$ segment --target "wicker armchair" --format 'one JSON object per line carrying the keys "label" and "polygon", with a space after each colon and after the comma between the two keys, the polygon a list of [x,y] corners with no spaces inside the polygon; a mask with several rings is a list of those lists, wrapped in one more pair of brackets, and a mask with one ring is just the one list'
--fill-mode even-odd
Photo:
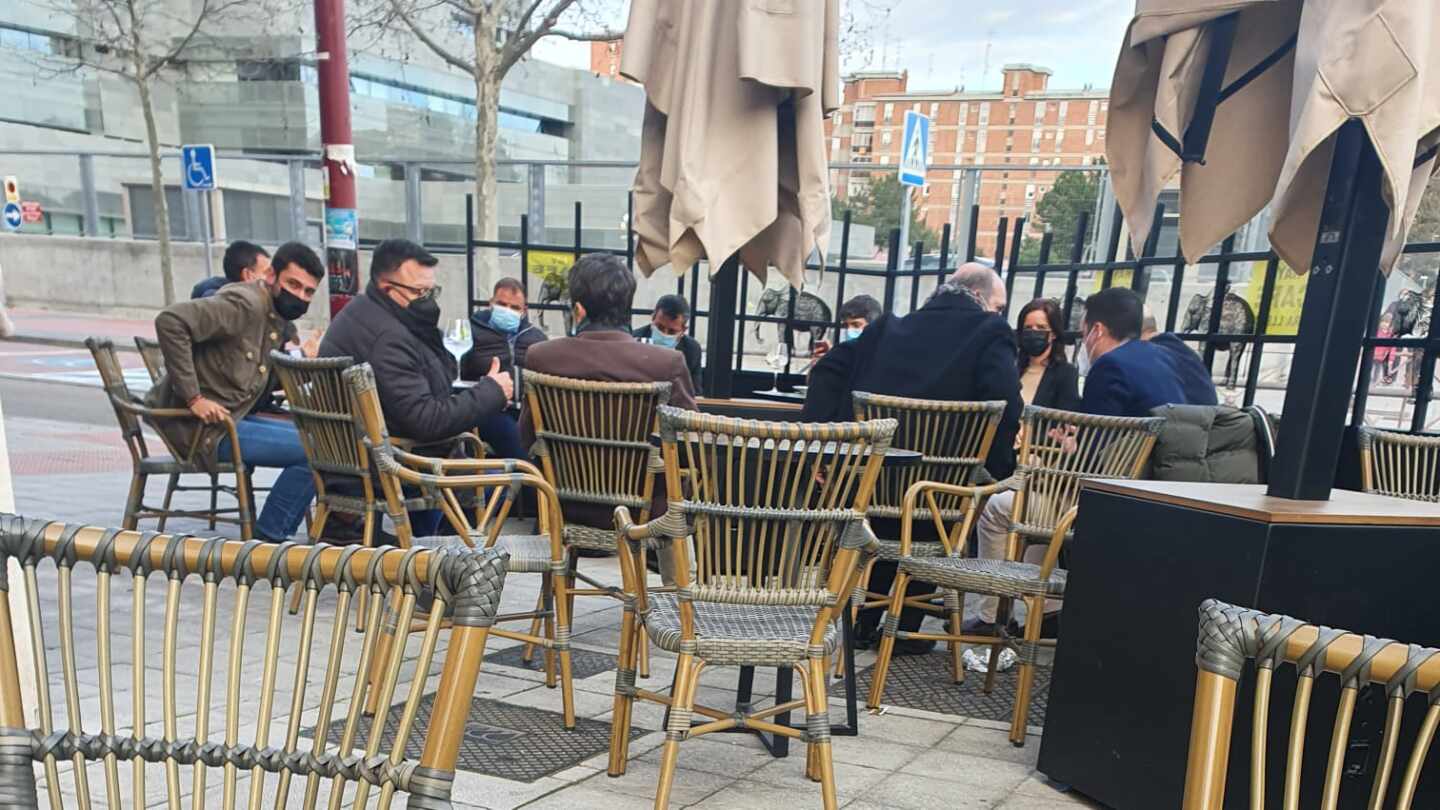
{"label": "wicker armchair", "polygon": [[[352,807],[390,806],[394,793],[410,793],[409,807],[449,808],[451,783],[484,649],[506,575],[503,554],[462,548],[402,551],[213,540],[46,522],[0,515],[0,555],[19,563],[27,615],[11,616],[12,599],[0,603],[0,807],[35,808],[43,791],[50,807],[150,807],[158,787],[173,808],[188,793],[195,808],[204,807],[319,806],[327,793],[333,808],[344,793]],[[358,657],[363,672],[379,641],[378,622],[372,622],[362,644],[349,643],[344,616],[356,590],[370,590],[375,610],[393,592],[407,621],[421,588],[433,589],[439,608],[427,620],[416,676],[401,677],[397,653],[378,687],[388,702],[395,693],[406,696],[390,749],[381,751],[383,724],[374,724],[366,740],[357,735],[360,708],[366,697],[367,679],[349,675]],[[282,627],[284,589],[292,583],[305,587],[305,610],[289,630]],[[321,605],[337,611],[317,668],[310,659]],[[453,617],[442,672],[432,684],[428,673],[440,639],[442,613]],[[95,567],[94,605],[75,605],[82,562]],[[33,661],[39,699],[27,706],[21,692],[19,667]],[[99,615],[93,649],[77,648],[77,619]],[[224,717],[212,730],[211,683],[223,671]],[[54,683],[44,635],[58,631],[60,673]],[[92,653],[98,665],[99,689],[84,685],[78,672]],[[427,688],[435,690],[428,728],[417,728],[417,713]],[[131,591],[131,623],[120,632],[124,604],[112,601],[112,590]],[[19,623],[30,628],[30,648],[19,648],[11,628]],[[268,604],[268,620],[255,627],[251,599]],[[65,715],[58,723],[51,688],[62,686]],[[163,634],[162,655],[147,654],[147,638]],[[98,708],[82,711],[81,691],[98,694]],[[423,735],[419,760],[406,758],[406,745]],[[153,573],[164,574],[163,599],[151,591]],[[199,638],[198,663],[178,648],[195,642]],[[156,673],[160,682],[159,718],[153,712]],[[337,745],[329,730],[345,718]],[[42,765],[43,787],[38,786],[32,762]],[[155,626],[157,603],[164,601],[163,622]],[[182,685],[195,696],[193,704],[180,699]],[[182,599],[194,614],[181,621]]]}
{"label": "wicker armchair", "polygon": [[163,354],[159,343],[155,340],[135,335],[134,340],[137,351],[140,355],[152,383],[158,383],[165,374],[165,367]]}
{"label": "wicker armchair", "polygon": [[1361,456],[1362,488],[1366,492],[1430,502],[1440,501],[1440,436],[1423,436],[1361,426],[1358,434]]}
{"label": "wicker armchair", "polygon": [[[670,382],[637,383],[605,382],[574,379],[527,371],[525,375],[527,400],[537,440],[533,450],[547,479],[566,503],[592,507],[604,516],[604,527],[566,519],[562,533],[567,548],[616,553],[616,541],[609,514],[619,504],[631,509],[642,523],[649,520],[656,475],[664,470],[659,451],[650,440],[657,429],[657,408],[669,402]],[[620,589],[597,581],[578,570],[578,556],[571,553],[569,577],[588,586],[570,591],[570,596],[623,596]],[[642,650],[640,676],[648,677],[648,650]]]}
{"label": "wicker armchair", "polygon": [[[1409,810],[1440,716],[1440,650],[1313,625],[1287,616],[1267,614],[1209,599],[1200,606],[1196,682],[1183,805],[1184,810],[1220,810],[1224,805],[1233,718],[1239,682],[1248,661],[1253,660],[1255,689],[1250,758],[1249,807],[1300,807],[1300,782],[1311,694],[1317,679],[1333,672],[1341,685],[1321,797],[1312,806],[1336,808],[1341,787],[1368,773],[1374,774],[1365,807]],[[1280,791],[1266,784],[1271,687],[1276,668],[1294,664],[1298,675],[1287,750],[1284,784]],[[1380,748],[1358,773],[1348,767],[1347,754],[1351,722],[1360,691],[1373,684],[1383,686],[1388,708]],[[1423,723],[1404,720],[1405,702],[1416,693],[1430,696]],[[1395,767],[1402,729],[1420,727],[1402,773]],[[1395,777],[1400,781],[1392,804],[1386,797]],[[1361,798],[1353,795],[1343,806],[1362,806]]]}
{"label": "wicker armchair", "polygon": [[[886,466],[877,484],[868,511],[869,519],[893,522],[901,518],[905,494],[916,482],[926,481],[958,486],[974,485],[976,473],[983,468],[1006,405],[1004,401],[972,402],[927,400],[857,392],[853,394],[856,421],[893,417],[898,425],[892,446],[921,453],[919,464]],[[950,556],[964,543],[977,516],[980,499],[936,493],[926,503],[913,505],[912,519],[932,522],[937,540],[912,540],[910,555],[931,557]],[[958,629],[963,606],[954,591],[944,590],[903,600],[906,607],[947,614]],[[889,606],[892,595],[868,590],[874,559],[867,565],[852,599],[854,610]],[[900,556],[900,540],[881,536],[878,559],[896,561]],[[952,663],[957,681],[962,676],[961,644],[951,642]],[[943,594],[944,606],[934,604]]]}
{"label": "wicker armchair", "polygon": [[[553,689],[558,684],[562,693],[563,721],[567,730],[575,725],[570,639],[571,628],[567,553],[561,538],[558,518],[547,520],[548,532],[538,535],[501,535],[504,523],[523,486],[534,488],[542,515],[559,512],[557,493],[531,463],[512,459],[440,459],[416,455],[397,448],[388,435],[372,369],[367,363],[346,368],[342,376],[352,392],[364,442],[377,469],[387,508],[402,547],[421,546],[436,547],[481,545],[505,553],[510,574],[539,574],[542,579],[540,603],[534,611],[496,615],[495,622],[540,622],[544,628],[523,632],[494,627],[492,634],[537,646],[545,650],[546,684]],[[436,503],[453,526],[464,533],[459,537],[414,538],[412,533],[402,488],[418,489],[427,501]],[[456,493],[489,488],[507,488],[510,496],[502,501],[492,497],[479,523],[472,526]],[[385,636],[407,626],[407,620],[395,621],[393,607],[386,621]],[[377,679],[384,662],[378,658],[371,677]],[[372,699],[366,710],[372,712],[381,704]]]}
{"label": "wicker armchair", "polygon": [[[1069,538],[1082,481],[1088,478],[1136,478],[1143,470],[1164,419],[1096,416],[1028,406],[1023,414],[1023,434],[1016,474],[1007,480],[979,488],[918,482],[906,494],[902,520],[901,554],[868,701],[870,708],[880,707],[896,638],[923,638],[953,643],[990,645],[990,662],[984,691],[993,689],[998,654],[1005,645],[1016,646],[1020,667],[1009,740],[1017,746],[1024,744],[1034,666],[1039,652],[1045,601],[1063,597],[1067,573],[1058,566],[1060,550]],[[913,554],[911,535],[915,507],[922,499],[934,509],[933,498],[940,495],[983,499],[1005,490],[1015,491],[1005,559],[966,558],[958,553],[938,558]],[[897,628],[905,588],[912,578],[953,591],[962,605],[965,592],[999,597],[997,636],[966,635],[957,627],[944,634],[906,633]],[[1022,640],[1007,639],[1004,629],[1014,599],[1024,599],[1028,613]],[[1039,564],[1023,561],[1028,545],[1046,543],[1045,559]]]}
{"label": "wicker armchair", "polygon": [[[669,512],[642,526],[632,523],[628,507],[616,507],[615,518],[626,595],[608,773],[616,777],[626,770],[630,721],[636,698],[670,707],[655,807],[667,808],[681,741],[690,736],[746,727],[808,742],[807,775],[820,782],[824,807],[836,808],[827,695],[827,661],[841,642],[833,618],[858,578],[861,552],[873,553],[876,542],[863,517],[897,424],[881,418],[867,423],[795,424],[726,419],[663,406],[659,410]],[[707,666],[793,667],[803,674],[804,698],[748,713],[694,705],[700,673]],[[638,650],[633,631],[638,620],[657,647],[678,654],[675,681],[668,696],[635,687]],[[648,590],[641,551],[648,540],[672,557],[677,586],[671,594]],[[772,721],[772,717],[803,707],[807,715],[804,730]],[[695,713],[705,721],[692,726]]]}
{"label": "wicker armchair", "polygon": [[[193,421],[197,418],[186,408],[157,409],[148,407],[129,390],[113,341],[91,337],[86,340],[132,460],[132,479],[123,518],[123,527],[135,529],[141,520],[158,519],[157,529],[163,531],[170,517],[206,519],[213,531],[218,521],[238,525],[242,540],[250,540],[253,530],[254,492],[233,423],[228,417],[224,423],[232,450],[233,462],[223,462],[203,454],[197,443],[187,448],[173,447],[159,426],[166,421]],[[209,511],[171,509],[174,493],[183,491],[208,491],[211,497]],[[146,485],[151,475],[167,476],[167,486],[161,507],[147,506],[144,502]],[[152,454],[145,436],[144,427],[146,422],[154,426],[170,455]],[[210,486],[182,485],[182,476],[201,475],[208,477]],[[235,499],[236,507],[219,509],[218,496],[221,491]],[[234,476],[234,486],[221,484],[220,475]]]}

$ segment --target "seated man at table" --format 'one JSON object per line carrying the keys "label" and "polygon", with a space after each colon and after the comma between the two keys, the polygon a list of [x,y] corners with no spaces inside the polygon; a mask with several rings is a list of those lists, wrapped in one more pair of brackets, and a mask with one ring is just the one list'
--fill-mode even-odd
{"label": "seated man at table", "polygon": [[1200,355],[1172,332],[1159,333],[1155,317],[1147,303],[1144,307],[1141,339],[1168,351],[1188,404],[1218,406],[1218,397],[1211,374],[1204,364]]}
{"label": "seated man at table", "polygon": [[[630,329],[632,304],[636,286],[635,276],[622,259],[608,254],[589,254],[581,257],[569,271],[568,286],[576,331],[575,336],[550,340],[532,347],[527,356],[528,370],[550,375],[605,382],[671,382],[670,405],[691,410],[697,409],[690,373],[682,353],[671,349],[635,341]],[[562,503],[565,520],[599,528],[613,528],[613,505]],[[521,417],[522,438],[527,448],[534,443],[534,423],[527,406]],[[656,518],[667,509],[663,484],[657,484],[651,512]]]}
{"label": "seated man at table", "polygon": [[[357,363],[369,362],[374,372],[379,400],[388,426],[394,435],[431,447],[421,451],[428,455],[447,454],[452,437],[475,428],[501,457],[520,457],[523,453],[516,440],[515,424],[504,413],[514,391],[510,373],[500,370],[498,359],[492,360],[488,373],[473,386],[459,391],[453,387],[459,365],[443,341],[435,268],[439,261],[418,244],[400,238],[381,242],[373,251],[370,285],[336,316],[320,347],[321,357],[349,356]],[[439,526],[440,512],[411,515],[416,536],[432,535]]]}
{"label": "seated man at table", "polygon": [[[842,343],[857,339],[869,325],[878,321],[883,314],[883,308],[879,301],[870,295],[861,294],[844,301],[837,314],[841,327],[837,342]],[[832,344],[827,340],[816,341],[812,354],[813,362],[818,363],[820,359],[831,350]]]}
{"label": "seated man at table", "polygon": [[[884,314],[856,338],[835,346],[813,369],[802,417],[809,421],[842,421],[854,419],[851,393],[858,391],[926,399],[961,401],[1004,400],[1007,405],[985,466],[992,476],[1003,479],[1014,470],[1014,441],[1022,408],[1015,336],[999,313],[1005,309],[1005,289],[997,274],[986,266],[969,262],[958,269],[931,297],[922,308],[902,318]],[[879,641],[878,626],[883,611],[879,608],[862,611],[856,629],[857,644],[871,647]],[[895,563],[880,561],[871,572],[870,591],[887,592],[894,577]],[[933,641],[903,640],[896,643],[896,655],[922,654],[935,646]],[[914,633],[919,627],[924,613],[908,608],[901,616],[900,629]],[[875,528],[884,537],[899,538],[898,526],[876,523]],[[918,596],[934,589],[917,581],[907,593]],[[934,531],[931,527],[916,525],[916,532]]]}
{"label": "seated man at table", "polygon": [[669,294],[660,297],[656,303],[650,323],[633,332],[637,340],[666,348],[676,349],[682,353],[690,373],[694,393],[702,391],[702,349],[697,340],[687,334],[689,307],[685,299],[679,295]]}
{"label": "seated man at table", "polygon": [[253,416],[254,406],[261,397],[275,388],[269,363],[269,351],[280,348],[290,323],[305,314],[324,274],[324,266],[317,255],[301,242],[283,244],[274,255],[273,272],[267,280],[228,284],[211,296],[179,302],[159,312],[154,324],[168,374],[147,393],[146,404],[156,408],[187,408],[203,425],[169,419],[157,426],[174,447],[190,447],[197,439],[204,455],[230,462],[234,451],[221,424],[227,417],[235,420],[235,430],[246,465],[282,468],[253,527],[257,538],[278,542],[291,539],[315,494],[314,483],[298,433],[291,422]]}
{"label": "seated man at table", "polygon": [[[1149,417],[1153,408],[1167,404],[1191,404],[1183,391],[1170,351],[1141,339],[1143,327],[1143,305],[1139,296],[1129,288],[1111,287],[1087,298],[1082,328],[1082,340],[1078,349],[1080,369],[1086,374],[1080,411],[1089,414],[1128,417]],[[977,523],[978,557],[994,559],[1004,556],[1015,494],[1007,490],[989,498]],[[979,618],[966,631],[986,633],[993,632],[998,601],[991,596],[982,600]],[[1046,603],[1047,616],[1041,633],[1045,638],[1056,636],[1060,603],[1053,600]],[[1035,564],[1044,558],[1045,546],[1036,544],[1025,550],[1024,560]],[[1024,622],[1024,604],[1014,603],[1014,620],[1018,625]]]}

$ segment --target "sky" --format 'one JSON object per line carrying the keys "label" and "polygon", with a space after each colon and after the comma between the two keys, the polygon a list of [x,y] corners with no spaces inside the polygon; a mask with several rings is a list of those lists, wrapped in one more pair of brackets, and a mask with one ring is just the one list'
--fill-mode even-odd
{"label": "sky", "polygon": [[[948,90],[962,85],[973,91],[1000,89],[1002,65],[1026,61],[1052,69],[1051,88],[1109,87],[1119,48],[1135,5],[1134,0],[840,0],[868,22],[870,48],[846,54],[845,70],[908,70],[910,90]],[[536,46],[534,56],[574,67],[588,67],[589,45],[548,40]]]}

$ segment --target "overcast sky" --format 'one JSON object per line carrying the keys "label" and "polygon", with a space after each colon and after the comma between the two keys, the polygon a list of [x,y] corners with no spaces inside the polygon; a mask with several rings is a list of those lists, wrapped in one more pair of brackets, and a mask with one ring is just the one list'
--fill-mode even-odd
{"label": "overcast sky", "polygon": [[[1052,69],[1052,88],[1108,87],[1122,38],[1135,5],[1134,0],[842,0],[842,6],[848,2],[862,3],[864,8],[890,8],[888,19],[878,18],[872,22],[872,47],[868,53],[849,53],[845,69],[908,69],[911,90],[939,90],[964,85],[971,90],[999,89],[1003,64],[1028,61]],[[546,40],[535,48],[536,57],[576,67],[588,67],[589,45]]]}

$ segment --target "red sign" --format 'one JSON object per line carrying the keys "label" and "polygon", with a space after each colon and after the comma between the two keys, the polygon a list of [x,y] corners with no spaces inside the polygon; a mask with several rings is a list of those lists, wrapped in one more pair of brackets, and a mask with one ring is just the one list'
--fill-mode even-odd
{"label": "red sign", "polygon": [[25,201],[21,202],[22,218],[23,223],[32,224],[43,222],[43,212],[40,203],[33,201]]}

